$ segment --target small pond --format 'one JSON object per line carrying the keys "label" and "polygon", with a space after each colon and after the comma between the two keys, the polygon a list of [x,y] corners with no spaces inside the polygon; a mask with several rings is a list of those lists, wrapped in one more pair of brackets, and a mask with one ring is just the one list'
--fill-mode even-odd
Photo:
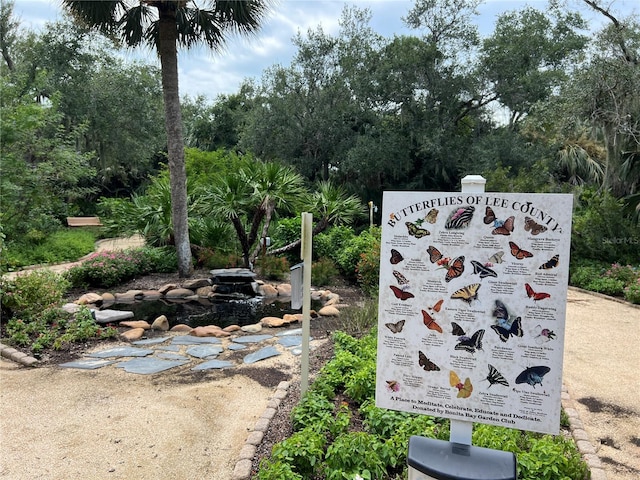
{"label": "small pond", "polygon": [[[211,325],[217,325],[223,328],[230,325],[244,326],[256,323],[263,317],[272,316],[281,318],[286,314],[292,314],[301,313],[301,309],[292,310],[289,297],[285,301],[260,297],[247,298],[249,299],[211,301],[203,300],[202,302],[192,301],[184,303],[169,302],[165,300],[143,301],[132,303],[120,303],[109,305],[109,309],[134,312],[134,320],[144,320],[151,324],[159,315],[165,315],[169,321],[170,327],[180,324],[185,324],[193,327]],[[312,302],[311,308],[318,310],[321,306],[320,302]]]}

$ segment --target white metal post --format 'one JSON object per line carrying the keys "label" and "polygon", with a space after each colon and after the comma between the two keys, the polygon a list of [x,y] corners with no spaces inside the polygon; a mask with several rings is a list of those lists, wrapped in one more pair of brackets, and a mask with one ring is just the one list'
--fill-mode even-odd
{"label": "white metal post", "polygon": [[301,257],[303,261],[303,302],[302,315],[303,313],[302,326],[303,335],[302,342],[301,367],[301,394],[302,396],[307,392],[309,381],[309,353],[310,331],[311,280],[312,248],[312,235],[313,215],[310,213],[302,213],[301,250]]}
{"label": "white metal post", "polygon": [[[468,445],[472,445],[472,436],[473,424],[472,422],[450,419],[450,442]],[[486,179],[479,175],[467,175],[462,180],[462,193],[484,193],[485,189]]]}

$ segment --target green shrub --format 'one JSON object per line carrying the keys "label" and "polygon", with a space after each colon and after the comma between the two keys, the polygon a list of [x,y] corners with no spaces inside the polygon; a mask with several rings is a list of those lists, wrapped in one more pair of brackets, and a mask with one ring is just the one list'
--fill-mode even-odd
{"label": "green shrub", "polygon": [[627,285],[624,289],[624,299],[634,304],[640,304],[640,276],[634,283]]}
{"label": "green shrub", "polygon": [[290,267],[287,258],[278,256],[266,255],[259,258],[257,264],[258,270],[262,278],[273,280],[283,280],[289,275]]}
{"label": "green shrub", "polygon": [[335,226],[313,237],[313,253],[316,258],[321,258],[323,257],[330,258],[335,261],[338,253],[350,243],[355,236],[353,229],[351,227],[343,226]]}
{"label": "green shrub", "polygon": [[303,480],[304,477],[293,471],[292,466],[287,461],[270,459],[263,459],[260,464],[257,478],[260,480]]}
{"label": "green shrub", "polygon": [[308,427],[314,426],[320,432],[327,430],[326,425],[332,421],[334,404],[320,392],[310,390],[308,394],[303,398],[297,406],[293,408],[291,414],[292,426],[295,432]]}
{"label": "green shrub", "polygon": [[326,458],[326,467],[325,471],[327,480],[342,480],[346,478],[352,478],[356,475],[362,476],[367,475],[371,478],[384,478],[386,474],[386,466],[381,457],[386,455],[384,451],[385,445],[377,436],[364,432],[350,432],[337,437],[327,449]]}
{"label": "green shrub", "polygon": [[313,285],[320,286],[330,285],[339,274],[339,273],[333,261],[326,257],[322,257],[317,261],[312,263],[312,276],[311,280]]}
{"label": "green shrub", "polygon": [[572,256],[577,259],[590,259],[603,261],[609,263],[617,262],[628,263],[637,262],[640,242],[640,230],[624,212],[622,200],[617,199],[607,192],[598,192],[594,187],[582,190],[577,198],[575,211],[573,216],[572,237]]}
{"label": "green shrub", "polygon": [[372,247],[377,240],[375,231],[365,230],[359,235],[351,239],[342,249],[338,251],[335,260],[343,274],[350,278],[357,278],[357,267],[363,253],[371,251]]}
{"label": "green shrub", "polygon": [[312,475],[315,465],[319,463],[323,460],[326,441],[326,436],[322,433],[310,428],[306,428],[295,433],[290,437],[274,445],[272,452],[272,456],[275,461],[279,461],[286,462],[291,465],[294,471],[306,478]]}
{"label": "green shrub", "polygon": [[570,281],[571,285],[581,288],[586,289],[588,284],[594,279],[602,276],[606,268],[607,263],[590,260],[582,260],[580,261],[571,262],[570,273]]}
{"label": "green shrub", "polygon": [[356,265],[356,271],[358,283],[365,293],[372,295],[377,294],[379,287],[380,244],[381,236],[381,229],[376,229],[371,231],[372,237],[371,241],[360,255],[360,258]]}
{"label": "green shrub", "polygon": [[100,287],[109,288],[132,279],[137,276],[153,272],[169,272],[177,270],[177,258],[174,250],[167,248],[157,248],[143,247],[145,248],[132,249],[124,251],[106,251],[94,253],[80,265],[72,267],[66,274],[72,285],[78,287]]}
{"label": "green shrub", "polygon": [[49,270],[40,270],[25,274],[18,274],[14,280],[0,278],[0,293],[3,311],[10,316],[17,316],[29,317],[48,308],[60,305],[64,295],[70,286],[69,282],[62,276]]}
{"label": "green shrub", "polygon": [[585,288],[591,291],[601,293],[612,296],[622,296],[624,288],[624,282],[612,278],[604,277],[597,277],[590,280],[587,284]]}

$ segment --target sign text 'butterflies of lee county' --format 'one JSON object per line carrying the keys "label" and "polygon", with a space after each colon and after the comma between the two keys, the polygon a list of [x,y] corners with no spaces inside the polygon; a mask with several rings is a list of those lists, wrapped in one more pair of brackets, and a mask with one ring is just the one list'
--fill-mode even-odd
{"label": "sign text 'butterflies of lee county'", "polygon": [[380,278],[376,405],[384,408],[547,433],[559,432],[562,369],[572,207],[572,195],[540,194],[405,192],[384,192]]}

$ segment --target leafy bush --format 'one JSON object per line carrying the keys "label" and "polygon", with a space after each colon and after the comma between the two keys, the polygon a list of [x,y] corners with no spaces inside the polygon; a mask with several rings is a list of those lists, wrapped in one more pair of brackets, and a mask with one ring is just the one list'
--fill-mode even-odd
{"label": "leafy bush", "polygon": [[311,280],[313,285],[317,286],[330,285],[335,277],[337,277],[339,273],[333,261],[326,257],[322,257],[317,261],[312,263],[312,276]]}
{"label": "leafy bush", "polygon": [[20,316],[29,317],[49,308],[61,305],[63,297],[70,285],[64,277],[49,270],[39,270],[26,274],[19,274],[12,280],[0,277],[0,293],[3,312],[11,316]]}
{"label": "leafy bush", "polygon": [[587,283],[586,288],[591,291],[601,293],[612,296],[622,296],[625,284],[622,281],[606,277],[599,277],[593,278]]}
{"label": "leafy bush", "polygon": [[640,277],[634,282],[630,284],[624,288],[624,298],[628,301],[635,304],[640,304]]}
{"label": "leafy bush", "polygon": [[[373,384],[371,373],[375,371],[376,353],[376,337],[375,330],[359,340],[340,331],[334,334],[335,357],[323,367],[315,381],[292,413],[292,421],[295,434],[274,448],[274,458],[261,462],[258,479],[292,478],[363,479],[399,478],[400,470],[405,468],[409,438],[413,435],[422,435],[430,438],[447,439],[449,421],[428,416],[375,408],[373,389],[360,388],[366,382]],[[560,436],[555,437],[500,427],[477,424],[473,434],[473,444],[517,453],[521,480],[548,479],[583,480],[588,477],[588,468],[573,443]],[[352,431],[354,423],[348,410],[354,404],[362,418],[364,431]],[[347,386],[350,382],[356,395],[362,397],[359,402],[350,397]],[[349,401],[335,402],[336,392],[342,392]],[[286,469],[286,457],[292,460]],[[321,438],[324,451],[320,451]]]}
{"label": "leafy bush", "polygon": [[288,276],[290,269],[288,260],[284,257],[270,255],[266,255],[258,258],[257,266],[261,276],[266,279],[275,280],[283,280]]}
{"label": "leafy bush", "polygon": [[629,301],[633,303],[634,293],[639,287],[637,286],[640,281],[640,270],[636,267],[629,265],[621,265],[617,263],[610,265],[602,262],[594,261],[580,261],[572,263],[570,281],[572,285],[592,291],[602,293],[613,296],[623,296]]}
{"label": "leafy bush", "polygon": [[342,249],[338,251],[335,260],[342,272],[349,278],[357,278],[357,267],[363,253],[371,251],[373,245],[377,242],[376,234],[369,230],[365,230],[359,235],[351,239]]}
{"label": "leafy bush", "polygon": [[285,461],[292,466],[295,471],[306,478],[313,473],[315,465],[323,461],[326,438],[322,433],[310,428],[306,428],[295,433],[290,437],[274,445],[272,452],[272,456],[275,461]]}
{"label": "leafy bush", "polygon": [[94,253],[80,265],[72,267],[66,274],[72,285],[78,287],[111,287],[141,275],[153,272],[169,272],[177,270],[177,258],[174,250],[162,248],[157,249],[146,247],[122,251],[106,251]]}
{"label": "leafy bush", "polygon": [[381,236],[381,229],[377,228],[370,231],[373,240],[368,244],[363,252],[361,252],[359,261],[357,262],[356,269],[358,283],[365,293],[370,294],[377,294],[379,287],[380,244]]}
{"label": "leafy bush", "polygon": [[313,253],[316,258],[326,257],[336,261],[338,252],[342,251],[352,240],[355,236],[353,229],[346,226],[335,226],[313,237]]}
{"label": "leafy bush", "polygon": [[617,262],[628,263],[637,262],[640,243],[640,230],[624,212],[622,201],[617,199],[607,192],[599,192],[594,189],[585,189],[579,194],[573,218],[572,237],[572,256],[579,260],[587,259],[598,260],[610,263]]}
{"label": "leafy bush", "polygon": [[102,328],[94,320],[88,308],[84,307],[74,316],[61,309],[62,298],[70,283],[62,276],[48,270],[34,271],[27,275],[20,275],[13,280],[0,279],[0,292],[2,299],[3,321],[6,317],[6,332],[9,343],[30,348],[36,354],[47,348],[59,349],[72,342],[83,341],[92,338],[105,338],[117,336],[117,331],[112,328]]}

